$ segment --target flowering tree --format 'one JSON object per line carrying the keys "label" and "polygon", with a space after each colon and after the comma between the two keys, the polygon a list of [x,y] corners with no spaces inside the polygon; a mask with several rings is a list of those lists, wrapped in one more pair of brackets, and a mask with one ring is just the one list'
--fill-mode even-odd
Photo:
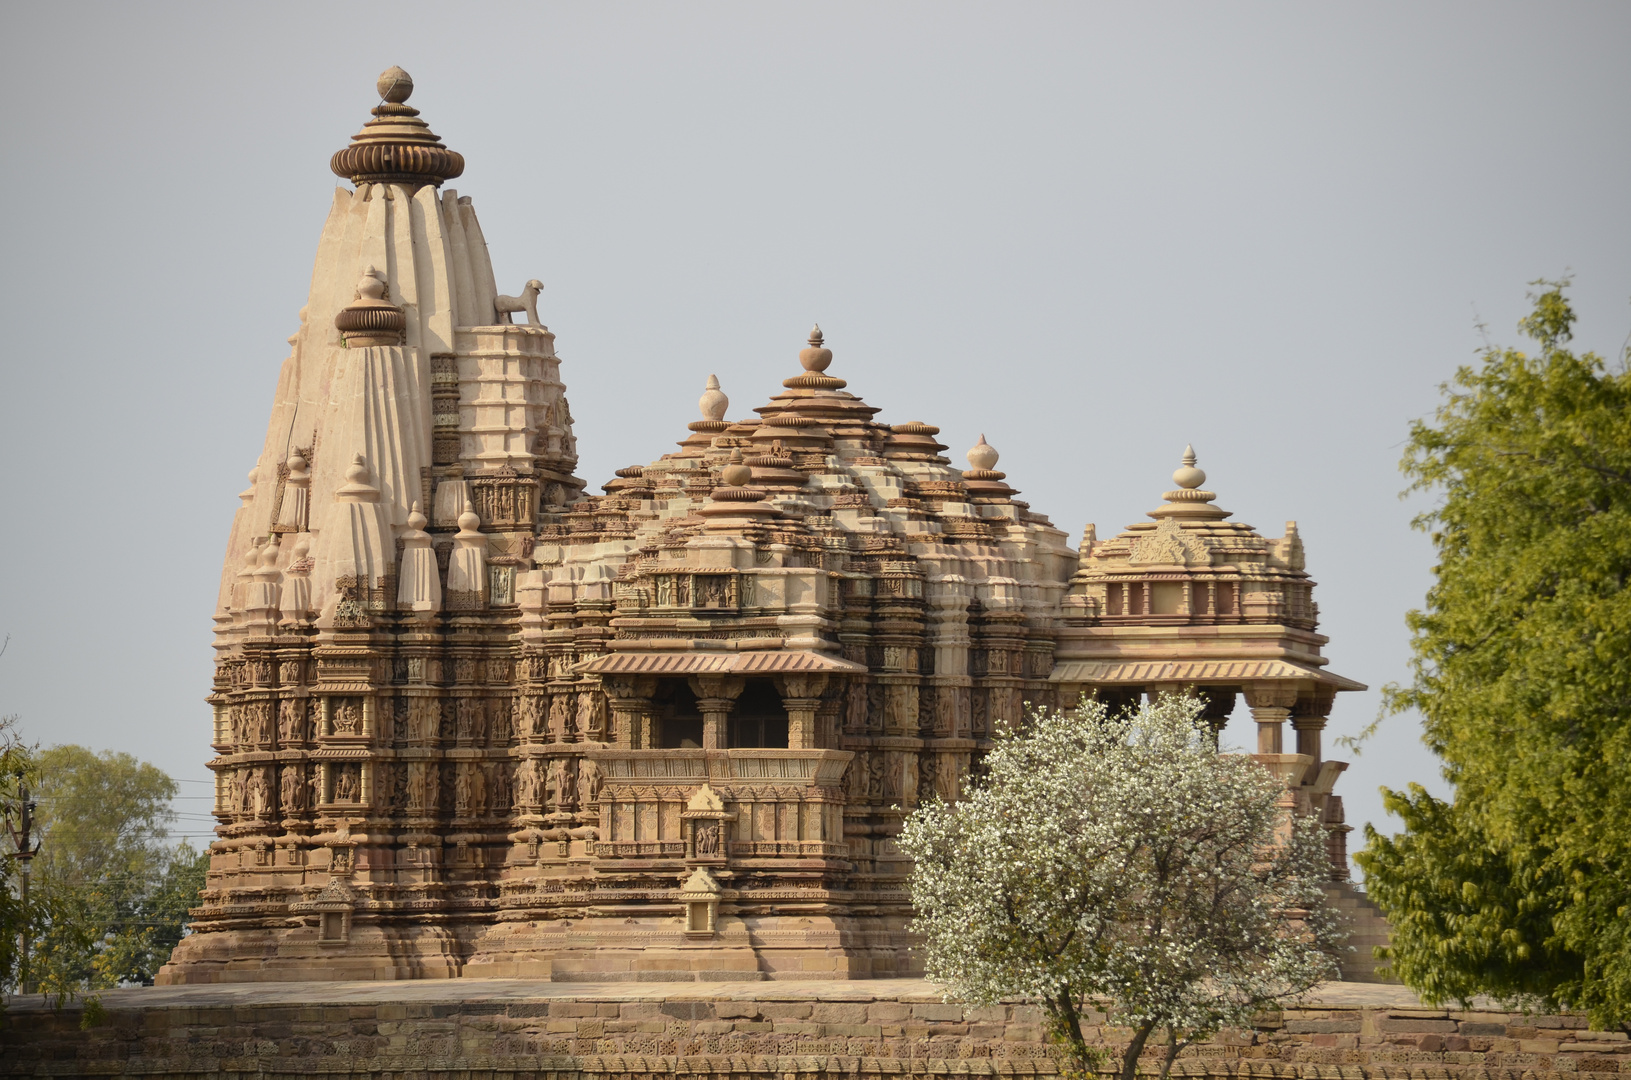
{"label": "flowering tree", "polygon": [[1146,1043],[1158,1028],[1167,1032],[1163,1078],[1183,1047],[1226,1026],[1244,1026],[1255,1012],[1335,976],[1341,933],[1322,886],[1330,873],[1319,828],[1314,819],[1286,821],[1277,805],[1281,784],[1247,756],[1219,755],[1192,699],[1171,697],[1113,717],[1096,701],[1069,712],[1037,712],[1023,730],[1006,730],[986,759],[986,775],[960,803],[929,803],[908,818],[899,846],[917,862],[911,880],[916,930],[924,935],[928,975],[957,996],[983,1005],[1015,996],[1040,1002],[1079,1069],[1089,1070],[1094,1056],[1079,1022],[1086,998],[1107,1000],[1111,1021],[1133,1029],[1121,1066],[1122,1080],[1132,1080]]}

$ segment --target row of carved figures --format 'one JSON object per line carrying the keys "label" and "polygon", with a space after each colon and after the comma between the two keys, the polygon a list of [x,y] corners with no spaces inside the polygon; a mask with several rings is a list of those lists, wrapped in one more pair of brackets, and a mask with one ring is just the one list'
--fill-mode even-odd
{"label": "row of carved figures", "polygon": [[[513,765],[507,762],[437,762],[377,763],[374,768],[379,779],[382,810],[437,812],[443,792],[451,788],[455,812],[472,815],[519,810],[569,812],[598,803],[602,773],[591,759],[559,758],[548,764],[529,758]],[[307,812],[323,802],[323,774],[300,763],[231,769],[223,775],[221,815],[258,820]],[[344,762],[331,765],[331,804],[360,803],[363,797],[361,763]],[[272,775],[277,774],[275,803]],[[450,785],[444,772],[453,773]]]}
{"label": "row of carved figures", "polygon": [[[607,705],[600,692],[586,691],[574,694],[434,698],[419,696],[388,699],[392,724],[390,740],[417,743],[452,740],[462,745],[509,745],[512,731],[518,729],[527,737],[549,741],[575,741],[580,737],[604,737]],[[229,746],[245,749],[273,747],[273,715],[276,711],[276,746],[304,745],[314,739],[315,698],[291,697],[276,702],[264,699],[228,705]],[[347,737],[363,734],[363,709],[359,698],[333,698],[330,707],[330,736]]]}

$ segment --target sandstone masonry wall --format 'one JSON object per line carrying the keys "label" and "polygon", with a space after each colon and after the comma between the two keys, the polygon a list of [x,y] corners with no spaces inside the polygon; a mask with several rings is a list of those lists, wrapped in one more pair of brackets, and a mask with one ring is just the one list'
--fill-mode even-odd
{"label": "sandstone masonry wall", "polygon": [[[1053,1076],[1059,1069],[1038,1008],[1013,1004],[982,1008],[943,1003],[935,987],[906,979],[867,983],[569,987],[505,980],[465,980],[435,984],[288,984],[227,990],[203,987],[105,993],[105,1020],[83,1031],[79,1004],[54,1012],[39,999],[10,999],[0,1037],[0,1076],[85,1077],[436,1077],[571,1080],[630,1080],[673,1075],[741,1077]],[[1508,1080],[1631,1074],[1631,1042],[1623,1032],[1591,1032],[1582,1017],[1425,1009],[1398,987],[1332,985],[1312,1004],[1263,1018],[1255,1027],[1185,1051],[1174,1071],[1183,1076],[1336,1080]],[[1115,1028],[1094,1027],[1089,1037],[1115,1045],[1126,1035]],[[1159,1067],[1153,1049],[1147,1069]]]}

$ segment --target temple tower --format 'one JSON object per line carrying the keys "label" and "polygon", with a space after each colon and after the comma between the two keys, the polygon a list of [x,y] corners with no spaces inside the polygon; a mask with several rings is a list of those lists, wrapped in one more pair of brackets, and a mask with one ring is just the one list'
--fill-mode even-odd
{"label": "temple tower", "polygon": [[957,798],[1003,723],[1022,723],[1025,704],[1068,705],[1087,693],[1121,704],[1165,690],[1200,695],[1220,729],[1239,694],[1252,709],[1258,760],[1283,778],[1287,812],[1321,809],[1332,832],[1333,878],[1344,874],[1336,763],[1323,761],[1319,739],[1334,693],[1359,686],[1327,672],[1299,538],[1266,539],[1216,507],[1191,452],[1153,520],[1103,543],[1089,529],[1079,551],[1010,484],[984,434],[955,468],[929,422],[887,423],[831,369],[836,357],[816,326],[773,397],[737,417],[712,375],[675,450],[618,471],[597,496],[585,493],[552,333],[538,321],[539,281],[501,296],[471,201],[444,187],[464,166],[407,104],[412,80],[391,68],[371,119],[330,165],[344,179],[320,239],[309,298],[280,375],[266,441],[232,525],[217,608],[212,738],[219,824],[201,908],[160,981],[507,976],[567,980],[878,977],[914,974],[906,861],[895,846],[904,817],[925,800]]}
{"label": "temple tower", "polygon": [[354,186],[338,188],[318,245],[309,297],[279,377],[266,440],[232,526],[215,619],[218,660],[213,694],[218,833],[201,914],[162,978],[170,980],[457,975],[471,918],[484,918],[487,868],[509,848],[505,774],[515,675],[516,574],[528,566],[536,531],[580,495],[572,422],[549,329],[537,320],[537,281],[514,297],[500,296],[472,201],[445,186],[464,166],[407,104],[413,81],[396,67],[381,75],[373,116],[330,166]]}

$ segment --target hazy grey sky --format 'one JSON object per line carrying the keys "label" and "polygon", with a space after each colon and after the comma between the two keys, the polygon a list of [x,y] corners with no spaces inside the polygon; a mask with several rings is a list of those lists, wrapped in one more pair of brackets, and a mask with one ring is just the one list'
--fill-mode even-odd
{"label": "hazy grey sky", "polygon": [[[503,290],[539,276],[593,489],[619,466],[653,460],[683,436],[708,373],[718,373],[738,417],[780,389],[812,320],[822,323],[840,375],[890,421],[928,420],[958,455],[985,432],[1015,487],[1075,538],[1089,520],[1109,536],[1157,505],[1185,442],[1194,442],[1221,505],[1271,536],[1296,518],[1306,541],[1333,670],[1376,687],[1407,676],[1404,612],[1423,598],[1431,557],[1395,468],[1409,421],[1433,410],[1439,384],[1489,337],[1513,343],[1529,280],[1573,272],[1582,346],[1615,357],[1631,329],[1631,4],[1498,4],[1461,4],[265,4],[8,4],[0,18],[0,140],[5,147],[3,479],[0,712],[19,713],[33,738],[129,750],[189,780],[206,778],[211,612],[235,497],[257,455],[335,181],[326,163],[367,118],[377,72],[399,63],[416,79],[412,103],[468,165],[455,187],[475,200]],[[1440,783],[1412,722],[1392,719],[1342,782],[1352,824],[1381,817],[1378,784]],[[1375,692],[1340,699],[1331,734],[1356,731],[1376,714]],[[1249,740],[1243,706],[1229,734]]]}

